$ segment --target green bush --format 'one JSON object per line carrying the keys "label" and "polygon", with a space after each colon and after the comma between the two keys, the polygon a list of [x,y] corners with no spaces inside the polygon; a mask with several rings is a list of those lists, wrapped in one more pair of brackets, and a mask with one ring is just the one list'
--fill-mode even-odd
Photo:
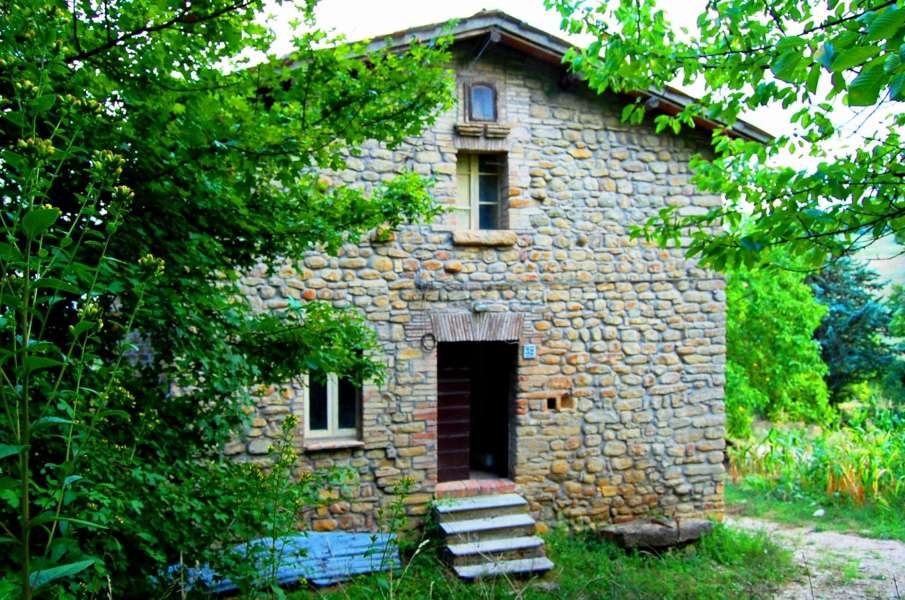
{"label": "green bush", "polygon": [[[0,595],[157,597],[150,583],[168,564],[214,561],[228,545],[270,533],[276,516],[264,506],[262,489],[275,481],[253,467],[222,460],[223,445],[241,431],[254,407],[253,391],[280,384],[306,371],[336,372],[357,380],[381,377],[375,334],[360,314],[317,303],[287,302],[286,310],[256,311],[243,298],[241,275],[255,268],[295,267],[312,247],[330,252],[374,229],[427,219],[439,212],[425,180],[409,172],[365,190],[326,180],[367,139],[393,147],[431,122],[452,97],[444,43],[365,53],[364,44],[344,44],[316,28],[313,0],[299,3],[290,62],[270,54],[274,34],[256,20],[265,2],[134,0],[103,3],[13,0],[0,6],[0,199],[0,405]],[[293,487],[280,497],[291,505],[297,491]]]}
{"label": "green bush", "polygon": [[827,310],[816,301],[802,274],[774,267],[757,269],[741,268],[727,275],[727,359],[726,404],[728,431],[733,438],[749,435],[751,420],[757,416],[775,421],[803,420],[818,423],[827,423],[835,416],[828,402],[828,390],[822,378],[828,371],[820,356],[820,347],[811,337]]}

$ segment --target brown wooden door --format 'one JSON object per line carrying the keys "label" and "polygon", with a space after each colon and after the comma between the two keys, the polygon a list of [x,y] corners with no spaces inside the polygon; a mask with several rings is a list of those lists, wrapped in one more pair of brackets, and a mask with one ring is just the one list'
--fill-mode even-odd
{"label": "brown wooden door", "polygon": [[438,353],[438,478],[440,482],[468,479],[470,470],[470,417],[471,371],[467,354],[463,344],[441,344]]}

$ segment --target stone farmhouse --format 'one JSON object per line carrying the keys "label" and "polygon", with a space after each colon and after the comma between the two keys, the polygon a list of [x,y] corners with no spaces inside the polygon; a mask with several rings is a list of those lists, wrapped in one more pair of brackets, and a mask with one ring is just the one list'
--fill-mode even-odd
{"label": "stone farmhouse", "polygon": [[[288,298],[317,299],[360,310],[379,336],[389,373],[384,385],[356,387],[331,375],[325,385],[294,383],[263,393],[252,429],[228,450],[242,459],[259,460],[287,414],[297,415],[303,462],[310,468],[350,466],[361,480],[351,495],[308,516],[316,530],[370,530],[404,476],[414,482],[406,502],[412,515],[423,515],[434,498],[470,498],[453,521],[477,523],[487,516],[507,515],[513,539],[529,540],[535,523],[566,521],[586,528],[648,516],[689,517],[720,514],[723,508],[725,311],[724,278],[685,259],[681,250],[656,248],[631,239],[628,231],[667,205],[698,212],[718,204],[721,198],[699,192],[688,181],[691,155],[708,151],[711,123],[699,122],[695,133],[655,135],[652,124],[630,126],[620,122],[620,112],[630,97],[594,94],[560,63],[570,44],[499,12],[482,12],[460,21],[452,30],[458,103],[420,137],[393,151],[371,143],[336,176],[344,183],[367,187],[406,168],[435,178],[434,196],[452,209],[431,225],[413,226],[344,247],[339,257],[313,254],[276,272],[251,272],[244,280],[245,291],[260,311],[284,308]],[[689,98],[674,90],[641,92],[650,108],[673,113]],[[442,24],[391,34],[389,43],[401,45],[442,35]],[[735,134],[762,141],[765,133],[743,123]],[[467,531],[454,527],[446,533],[468,541]]]}

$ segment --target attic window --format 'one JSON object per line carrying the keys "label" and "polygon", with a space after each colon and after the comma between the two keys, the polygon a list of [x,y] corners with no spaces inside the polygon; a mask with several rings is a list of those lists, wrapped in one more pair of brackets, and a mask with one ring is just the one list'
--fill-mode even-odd
{"label": "attic window", "polygon": [[497,113],[496,90],[488,84],[481,83],[477,84],[472,84],[469,88],[469,93],[468,101],[469,109],[469,118],[473,121],[497,121]]}

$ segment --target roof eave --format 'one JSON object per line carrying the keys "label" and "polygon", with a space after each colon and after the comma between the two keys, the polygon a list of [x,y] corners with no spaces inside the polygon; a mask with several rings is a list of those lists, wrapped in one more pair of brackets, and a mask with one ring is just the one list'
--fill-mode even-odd
{"label": "roof eave", "polygon": [[[500,11],[482,11],[470,17],[456,21],[430,24],[389,34],[370,42],[367,47],[368,52],[384,47],[399,48],[409,45],[413,41],[427,43],[443,36],[451,36],[456,42],[496,33],[500,35],[499,42],[544,62],[556,65],[563,65],[563,58],[573,44],[543,31]],[[659,110],[674,114],[696,99],[675,88],[667,87],[665,89],[640,91],[627,95],[634,96],[639,95],[657,100]],[[774,138],[770,133],[740,119],[727,130],[732,134],[766,144]],[[724,125],[714,120],[697,118],[694,123],[711,130],[722,128]]]}

